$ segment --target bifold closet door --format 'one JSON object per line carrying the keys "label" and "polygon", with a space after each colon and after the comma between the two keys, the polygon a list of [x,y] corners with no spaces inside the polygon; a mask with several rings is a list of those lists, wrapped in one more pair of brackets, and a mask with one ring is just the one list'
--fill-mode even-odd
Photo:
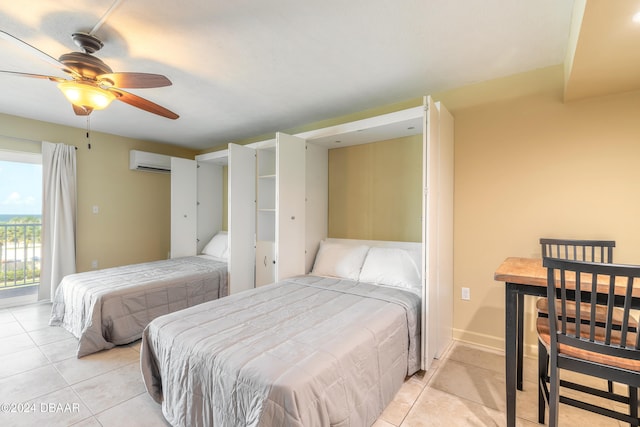
{"label": "bifold closet door", "polygon": [[454,121],[453,117],[443,104],[439,103],[435,104],[438,109],[439,125],[439,157],[438,198],[437,202],[438,212],[438,247],[437,254],[438,276],[437,282],[438,286],[438,298],[436,358],[440,358],[453,340],[453,263],[454,205]]}
{"label": "bifold closet door", "polygon": [[171,157],[171,242],[170,257],[172,258],[197,255],[197,165],[195,160]]}
{"label": "bifold closet door", "polygon": [[200,254],[205,246],[217,232],[222,229],[223,174],[221,165],[203,162],[197,162],[197,253]]}
{"label": "bifold closet door", "polygon": [[316,145],[307,142],[305,154],[306,158],[305,172],[306,180],[305,213],[306,240],[305,245],[305,273],[311,272],[319,246],[321,240],[327,238],[328,228],[328,148],[320,145]]}
{"label": "bifold closet door", "polygon": [[228,268],[229,272],[229,289],[231,294],[253,288],[255,284],[255,258],[256,190],[255,186],[256,180],[256,154],[255,149],[235,144],[228,144],[228,212],[229,246]]}
{"label": "bifold closet door", "polygon": [[437,212],[438,170],[438,139],[439,127],[437,110],[430,96],[425,98],[425,111],[423,129],[423,183],[424,187],[423,196],[423,260],[422,337],[422,366],[425,370],[429,368],[436,354],[437,340],[437,314],[438,309],[437,278],[437,251],[438,247]]}
{"label": "bifold closet door", "polygon": [[454,152],[453,117],[441,103],[435,103],[429,95],[425,100],[425,110],[423,130],[423,278],[422,323],[422,369],[428,369],[434,358],[439,358],[452,341],[453,281],[453,208]]}
{"label": "bifold closet door", "polygon": [[276,261],[276,281],[289,277],[305,273],[305,238],[306,234],[305,215],[305,147],[306,143],[304,139],[281,133],[276,133]]}

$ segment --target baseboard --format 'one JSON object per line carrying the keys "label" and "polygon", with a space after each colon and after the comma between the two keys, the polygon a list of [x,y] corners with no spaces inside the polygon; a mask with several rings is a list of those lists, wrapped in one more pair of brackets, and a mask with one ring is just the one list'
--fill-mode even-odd
{"label": "baseboard", "polygon": [[[505,344],[504,338],[490,335],[482,334],[465,330],[457,329],[453,328],[453,338],[458,341],[488,348],[504,354]],[[524,353],[525,357],[537,357],[537,345],[525,344],[524,347]]]}

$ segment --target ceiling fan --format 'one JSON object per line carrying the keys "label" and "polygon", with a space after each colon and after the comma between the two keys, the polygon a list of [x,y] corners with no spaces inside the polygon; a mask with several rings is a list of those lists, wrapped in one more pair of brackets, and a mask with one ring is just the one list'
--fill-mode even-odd
{"label": "ceiling fan", "polygon": [[172,84],[167,77],[157,74],[130,72],[115,72],[104,62],[91,54],[103,48],[103,42],[91,33],[77,32],[72,34],[72,38],[77,46],[81,48],[83,52],[72,52],[63,54],[57,59],[16,37],[10,34],[0,30],[0,38],[10,42],[27,51],[53,66],[70,75],[71,79],[53,76],[0,70],[1,73],[33,78],[46,79],[58,83],[58,87],[71,103],[75,114],[82,116],[87,116],[94,110],[106,108],[114,100],[119,100],[132,106],[169,119],[176,119],[180,117],[175,113],[146,99],[123,90],[122,88],[154,88],[168,86]]}

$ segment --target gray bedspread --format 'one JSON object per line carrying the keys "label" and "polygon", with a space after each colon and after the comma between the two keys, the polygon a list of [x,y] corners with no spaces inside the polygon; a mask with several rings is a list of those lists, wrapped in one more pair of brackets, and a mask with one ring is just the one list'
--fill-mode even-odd
{"label": "gray bedspread", "polygon": [[174,426],[370,426],[394,397],[405,379],[420,368],[420,296],[407,290],[331,278],[302,276],[244,292],[154,319],[144,330],[141,351],[141,368],[147,390],[161,406],[165,418]]}
{"label": "gray bedspread", "polygon": [[54,296],[50,325],[63,327],[79,339],[77,356],[81,357],[101,350],[132,342],[140,338],[146,325],[156,317],[227,295],[227,263],[204,256],[194,256],[122,266],[68,275],[64,277]]}

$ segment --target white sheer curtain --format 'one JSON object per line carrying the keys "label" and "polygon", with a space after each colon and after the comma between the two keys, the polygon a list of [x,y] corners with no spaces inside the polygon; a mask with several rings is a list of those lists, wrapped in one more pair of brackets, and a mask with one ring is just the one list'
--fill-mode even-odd
{"label": "white sheer curtain", "polygon": [[61,280],[65,275],[75,273],[76,269],[75,259],[76,255],[76,158],[75,147],[62,144],[42,142],[43,205],[42,230],[41,282],[39,289],[39,300],[52,299]]}

